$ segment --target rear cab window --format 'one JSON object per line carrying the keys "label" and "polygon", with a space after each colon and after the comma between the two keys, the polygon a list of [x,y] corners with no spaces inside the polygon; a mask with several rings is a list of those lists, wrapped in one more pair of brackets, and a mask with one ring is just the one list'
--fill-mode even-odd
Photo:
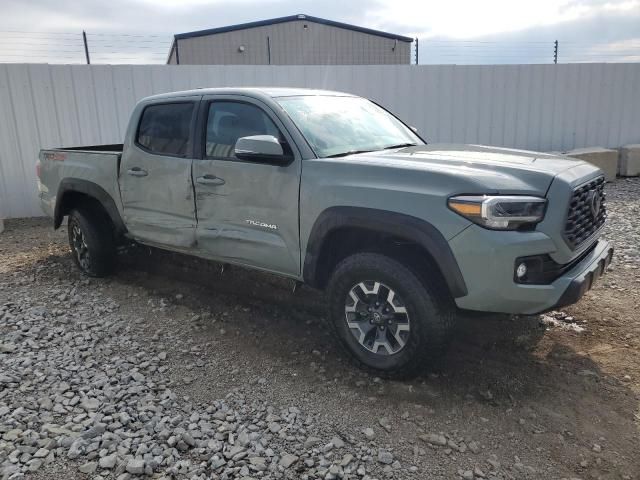
{"label": "rear cab window", "polygon": [[195,106],[194,102],[171,102],[173,103],[153,104],[145,107],[139,121],[136,138],[136,144],[144,150],[153,154],[182,157],[186,157],[191,150],[192,142],[192,125],[194,118]]}

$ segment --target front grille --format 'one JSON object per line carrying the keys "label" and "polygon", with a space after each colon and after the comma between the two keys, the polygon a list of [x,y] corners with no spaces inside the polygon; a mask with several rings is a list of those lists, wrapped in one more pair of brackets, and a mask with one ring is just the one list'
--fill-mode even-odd
{"label": "front grille", "polygon": [[570,203],[564,233],[565,242],[573,249],[578,247],[600,229],[604,224],[607,216],[604,187],[605,182],[604,177],[599,177],[591,181],[576,188],[573,193]]}

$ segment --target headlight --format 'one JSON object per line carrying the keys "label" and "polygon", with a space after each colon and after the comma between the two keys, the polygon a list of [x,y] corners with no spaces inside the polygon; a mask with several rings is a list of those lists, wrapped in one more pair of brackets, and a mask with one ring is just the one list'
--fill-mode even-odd
{"label": "headlight", "polygon": [[516,230],[527,225],[534,225],[543,220],[547,202],[544,198],[528,196],[521,196],[480,195],[476,196],[458,196],[448,199],[449,208],[468,219],[486,228],[501,230]]}

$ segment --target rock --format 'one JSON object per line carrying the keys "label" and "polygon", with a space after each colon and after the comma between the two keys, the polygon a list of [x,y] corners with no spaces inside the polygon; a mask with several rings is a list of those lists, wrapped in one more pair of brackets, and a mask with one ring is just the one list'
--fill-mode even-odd
{"label": "rock", "polygon": [[71,445],[67,453],[67,457],[72,460],[77,458],[84,453],[84,445],[83,441],[79,440],[75,440]]}
{"label": "rock", "polygon": [[131,474],[138,475],[142,475],[145,471],[145,464],[144,460],[140,459],[132,459],[128,461],[126,467],[126,471]]}
{"label": "rock", "polygon": [[341,466],[344,467],[348,466],[353,460],[353,458],[354,458],[352,454],[348,453],[347,455],[346,453],[340,463]]}
{"label": "rock", "polygon": [[27,464],[27,471],[32,472],[36,472],[41,467],[43,463],[43,459],[31,459]]}
{"label": "rock", "polygon": [[372,440],[375,436],[375,431],[371,428],[365,428],[363,431],[364,436],[369,440]]}
{"label": "rock", "polygon": [[115,454],[114,454],[102,457],[99,461],[99,465],[101,469],[112,469],[115,467],[117,459],[117,455]]}
{"label": "rock", "polygon": [[276,433],[280,431],[281,429],[281,425],[275,422],[269,424],[268,428],[272,433]]}
{"label": "rock", "polygon": [[389,420],[385,417],[383,417],[379,419],[379,425],[383,428],[388,432],[391,432],[391,427],[389,423]]}
{"label": "rock", "polygon": [[253,457],[249,459],[249,461],[253,469],[257,471],[262,471],[266,470],[267,467],[265,458],[261,457]]}
{"label": "rock", "polygon": [[298,456],[291,454],[286,454],[281,457],[281,458],[278,464],[282,466],[286,469],[288,468],[296,462],[299,458]]}
{"label": "rock", "polygon": [[0,354],[3,353],[13,353],[17,350],[17,346],[15,344],[5,343],[0,343]]}
{"label": "rock", "polygon": [[340,438],[336,436],[334,436],[331,441],[330,443],[333,444],[334,447],[339,449],[344,447],[345,445],[344,441]]}
{"label": "rock", "polygon": [[377,458],[379,463],[383,464],[388,465],[392,464],[394,460],[393,456],[389,451],[381,449],[379,449],[378,452],[378,456]]}
{"label": "rock", "polygon": [[318,444],[322,441],[320,438],[311,436],[306,439],[304,443],[304,448],[307,450]]}
{"label": "rock", "polygon": [[480,468],[476,466],[474,469],[473,474],[476,476],[474,477],[482,478],[486,478],[486,476],[484,472]]}
{"label": "rock", "polygon": [[92,412],[97,410],[100,405],[100,403],[97,399],[93,398],[84,398],[80,403],[81,407],[85,410],[89,412]]}
{"label": "rock", "polygon": [[439,446],[446,446],[447,444],[447,440],[445,436],[441,434],[436,434],[430,433],[432,434],[422,435],[419,438],[424,441],[432,445]]}
{"label": "rock", "polygon": [[89,474],[91,474],[95,472],[97,468],[97,463],[95,462],[88,462],[80,466],[78,470],[82,473]]}
{"label": "rock", "polygon": [[37,458],[44,458],[48,456],[49,454],[49,450],[45,448],[40,448],[34,453],[34,457]]}
{"label": "rock", "polygon": [[7,431],[2,437],[2,439],[11,442],[15,441],[20,437],[22,433],[22,429],[14,429]]}

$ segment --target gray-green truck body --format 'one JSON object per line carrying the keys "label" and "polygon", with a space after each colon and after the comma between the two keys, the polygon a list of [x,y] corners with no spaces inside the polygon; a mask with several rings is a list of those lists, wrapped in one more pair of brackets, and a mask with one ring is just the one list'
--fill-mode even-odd
{"label": "gray-green truck body", "polygon": [[[42,206],[58,227],[77,201],[89,197],[100,203],[118,234],[143,244],[277,273],[322,289],[328,283],[335,267],[344,257],[359,251],[377,251],[376,242],[391,242],[399,252],[406,243],[413,254],[424,256],[457,307],[469,310],[523,314],[535,313],[576,302],[611,261],[612,247],[600,237],[605,216],[603,172],[588,163],[550,154],[484,146],[426,144],[418,135],[378,106],[362,106],[363,99],[334,91],[268,89],[205,89],[153,96],[140,101],[133,112],[123,145],[44,150],[40,153],[39,184]],[[370,128],[387,128],[410,141],[404,146],[354,153],[333,151],[330,139],[346,135],[343,130],[353,129],[353,136],[361,136],[363,127],[350,125],[333,112],[313,112],[338,100],[355,104],[360,116],[374,108],[380,110],[381,120]],[[511,204],[539,216],[535,221],[504,230],[486,225],[484,199],[497,198],[497,215],[513,215]],[[185,120],[183,130],[163,125],[162,106],[179,104]],[[238,125],[246,110],[262,117],[259,126]],[[514,198],[533,198],[533,203],[525,205],[499,202]],[[237,135],[250,139],[235,143],[235,155],[225,143],[236,142]],[[518,279],[518,266],[524,262],[528,274]],[[339,129],[317,125],[322,118]],[[270,140],[276,143],[273,155],[268,152]],[[146,110],[151,117],[145,125],[142,118]],[[314,97],[304,104],[301,98]]]}

